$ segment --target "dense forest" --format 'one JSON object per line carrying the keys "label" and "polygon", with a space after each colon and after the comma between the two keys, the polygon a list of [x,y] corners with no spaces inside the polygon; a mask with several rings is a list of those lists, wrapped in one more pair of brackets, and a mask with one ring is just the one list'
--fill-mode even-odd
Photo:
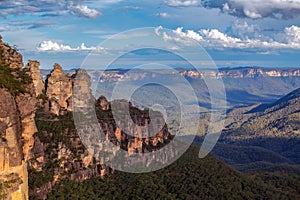
{"label": "dense forest", "polygon": [[[114,174],[109,174],[102,178],[96,177],[90,179],[82,182],[72,181],[67,179],[58,182],[48,196],[48,199],[141,199],[300,199],[300,192],[299,188],[300,182],[299,176],[295,175],[289,175],[277,172],[271,173],[265,173],[243,174],[234,169],[210,155],[204,159],[197,158],[199,148],[193,145],[180,159],[168,167],[158,171],[144,174],[133,174],[116,171]],[[35,176],[37,180],[43,178]],[[30,176],[31,180],[34,176]]]}

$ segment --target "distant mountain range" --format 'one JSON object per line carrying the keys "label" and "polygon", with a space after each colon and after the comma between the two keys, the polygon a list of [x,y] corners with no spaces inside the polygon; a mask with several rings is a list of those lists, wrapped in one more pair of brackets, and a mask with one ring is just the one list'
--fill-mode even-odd
{"label": "distant mountain range", "polygon": [[[210,99],[205,81],[203,79],[204,75],[206,77],[222,79],[226,90],[227,102],[229,107],[233,107],[251,105],[258,103],[270,103],[282,97],[286,94],[300,87],[300,68],[273,68],[251,67],[241,67],[237,68],[222,68],[217,71],[210,69],[204,69],[200,72],[188,69],[178,69],[179,74],[189,81],[200,101],[192,103],[206,109],[210,109]],[[163,80],[169,72],[160,70],[154,70],[150,72],[146,72],[142,70],[133,70],[128,73],[129,69],[117,69],[108,71],[98,70],[87,70],[91,77],[92,83],[97,84],[97,96],[104,95],[110,99],[111,93],[116,83],[124,80],[128,81],[129,80],[134,82],[148,79],[150,80],[154,75],[156,80],[160,79]],[[161,98],[160,90],[154,89],[155,93],[151,92],[145,95],[138,97],[141,101],[149,99],[149,97]],[[41,70],[42,77],[46,80],[46,75],[49,74],[50,70]],[[74,74],[75,70],[70,70],[65,72],[70,75]],[[173,82],[177,82],[175,78]]]}
{"label": "distant mountain range", "polygon": [[[188,69],[180,68],[176,69],[181,75],[192,78],[200,78],[204,76],[208,76],[212,78],[248,78],[261,77],[259,76],[266,77],[300,77],[300,68],[271,68],[257,67],[253,67],[247,67],[225,68],[219,68],[218,70],[212,69],[202,69],[198,71],[194,69]],[[113,81],[117,81],[126,78],[126,73],[130,71],[129,69],[111,69],[103,71],[104,70],[98,70],[90,69],[92,70],[86,69],[90,74],[95,76],[100,74],[104,72],[103,79],[101,80]],[[45,75],[49,74],[50,70],[41,69],[42,76],[45,77]],[[73,68],[75,69],[66,70],[65,69],[66,73],[74,73],[78,68]],[[144,73],[144,71],[135,69],[135,73]]]}

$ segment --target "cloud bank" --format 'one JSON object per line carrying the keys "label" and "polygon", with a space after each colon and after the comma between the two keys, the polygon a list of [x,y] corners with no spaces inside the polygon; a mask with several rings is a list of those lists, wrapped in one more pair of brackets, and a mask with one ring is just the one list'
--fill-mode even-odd
{"label": "cloud bank", "polygon": [[207,8],[218,8],[223,12],[231,15],[244,18],[259,19],[269,17],[280,19],[290,19],[295,17],[300,16],[300,0],[165,0],[166,5],[173,7],[188,7],[201,6]]}
{"label": "cloud bank", "polygon": [[[55,17],[60,15],[69,13],[80,17],[95,18],[101,16],[101,12],[94,8],[90,8],[88,5],[94,1],[74,0],[41,0],[37,1],[25,0],[17,0],[13,1],[7,0],[2,0],[0,3],[0,16],[17,15],[21,15],[27,13],[41,13],[41,16],[53,16]],[[107,3],[114,3],[114,1],[106,0],[101,1],[102,4]]]}
{"label": "cloud bank", "polygon": [[300,15],[300,0],[201,0],[201,6],[208,8],[218,8],[225,13],[235,16],[240,17],[244,17],[254,19],[259,19],[269,17],[280,19],[288,19],[296,17]]}
{"label": "cloud bank", "polygon": [[282,38],[279,42],[271,38],[264,40],[260,38],[249,38],[247,37],[243,38],[231,36],[216,29],[202,29],[198,31],[190,30],[185,30],[181,27],[178,28],[172,31],[172,34],[168,34],[167,32],[163,32],[161,26],[155,29],[155,33],[160,36],[165,40],[173,41],[184,46],[189,46],[195,44],[194,41],[195,40],[205,47],[213,49],[224,49],[228,48],[235,49],[260,49],[264,50],[281,49],[289,49],[300,50],[300,27],[293,25],[294,26],[286,27],[280,38]]}

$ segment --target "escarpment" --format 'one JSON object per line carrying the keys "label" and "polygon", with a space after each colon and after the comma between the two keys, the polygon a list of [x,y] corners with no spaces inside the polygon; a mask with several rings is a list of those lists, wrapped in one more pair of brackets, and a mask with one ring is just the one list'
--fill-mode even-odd
{"label": "escarpment", "polygon": [[1,187],[0,194],[1,198],[6,199],[28,199],[28,180],[27,165],[26,161],[32,157],[31,150],[34,144],[33,134],[37,131],[34,118],[37,100],[34,93],[35,89],[33,82],[33,78],[29,72],[30,70],[30,66],[26,68],[22,69],[23,64],[22,55],[8,45],[3,43],[0,39],[0,139],[0,184],[7,187]]}
{"label": "escarpment", "polygon": [[[30,197],[41,199],[46,199],[48,194],[57,183],[65,179],[77,181],[83,181],[96,176],[101,177],[114,171],[110,168],[100,159],[95,156],[93,151],[82,141],[74,122],[74,108],[86,111],[87,116],[91,111],[95,112],[96,121],[104,134],[102,144],[111,142],[115,149],[124,149],[129,156],[135,153],[145,153],[157,150],[170,141],[172,137],[160,113],[148,110],[141,110],[135,107],[129,102],[116,100],[110,103],[103,95],[96,99],[92,94],[90,77],[86,71],[81,69],[77,70],[75,74],[71,76],[66,75],[60,65],[56,64],[44,82],[40,73],[40,65],[38,61],[30,60],[27,65],[23,67],[22,55],[0,40],[0,145],[0,199],[26,199]],[[120,103],[120,110],[125,105],[129,106],[130,115],[122,117],[121,122],[118,118],[114,118],[111,106],[116,102]],[[156,116],[155,120],[150,119],[150,112]],[[3,185],[8,186],[3,189]],[[101,149],[105,151],[110,149]],[[120,124],[124,124],[125,128]]]}
{"label": "escarpment", "polygon": [[108,140],[109,140],[114,144],[129,152],[127,154],[140,153],[144,153],[151,152],[157,150],[161,147],[166,144],[172,139],[172,135],[169,133],[168,128],[161,113],[154,111],[150,111],[149,109],[141,110],[133,106],[131,103],[124,100],[115,100],[112,102],[108,102],[104,96],[102,96],[97,100],[96,107],[96,112],[99,123]]}
{"label": "escarpment", "polygon": [[[134,153],[145,153],[158,149],[168,142],[172,137],[160,114],[156,112],[157,116],[160,117],[161,129],[155,133],[151,133],[159,123],[150,123],[149,110],[141,110],[133,106],[129,102],[119,101],[129,105],[131,115],[124,118],[128,129],[123,130],[114,119],[111,107],[112,102],[109,102],[104,96],[100,96],[98,100],[92,95],[90,77],[86,71],[81,69],[77,70],[75,74],[71,76],[66,75],[58,64],[55,64],[53,70],[48,76],[45,83],[45,92],[47,99],[45,106],[38,110],[35,118],[38,130],[34,136],[35,144],[33,150],[34,157],[29,160],[29,172],[30,196],[34,196],[42,199],[46,199],[47,195],[58,182],[65,179],[79,181],[83,181],[95,176],[102,177],[108,173],[112,173],[113,169],[107,167],[100,158],[94,155],[94,153],[84,141],[83,136],[75,125],[74,118],[79,110],[83,114],[82,118],[88,118],[91,111],[96,113],[96,120],[100,125],[101,131],[104,133],[103,138],[97,145],[105,146],[108,142],[112,142],[115,150],[122,149],[128,152],[128,156]],[[87,130],[83,133],[95,141],[93,134],[102,134],[100,133],[94,133],[88,134],[93,127],[88,119]],[[109,152],[113,149],[108,149],[102,148],[101,152]],[[148,139],[141,136],[149,134]]]}

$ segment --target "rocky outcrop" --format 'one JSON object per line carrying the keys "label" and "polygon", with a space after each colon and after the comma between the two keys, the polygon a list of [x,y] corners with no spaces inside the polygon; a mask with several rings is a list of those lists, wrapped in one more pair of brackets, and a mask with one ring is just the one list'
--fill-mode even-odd
{"label": "rocky outcrop", "polygon": [[[52,109],[50,113],[39,110],[35,119],[38,126],[38,131],[35,135],[35,142],[33,150],[33,157],[29,161],[30,171],[33,180],[39,179],[38,184],[33,181],[30,191],[30,194],[41,199],[46,199],[48,193],[58,181],[65,179],[69,179],[77,181],[82,181],[90,178],[94,176],[103,176],[114,171],[102,163],[104,161],[97,157],[94,149],[90,149],[82,143],[83,137],[93,140],[93,135],[88,134],[93,127],[90,127],[90,120],[86,114],[94,113],[96,107],[96,112],[100,126],[105,134],[98,146],[102,146],[101,152],[111,153],[112,149],[105,149],[105,145],[110,141],[116,146],[112,151],[121,149],[128,151],[128,156],[135,153],[144,153],[154,151],[162,147],[169,142],[172,138],[164,121],[161,113],[152,111],[153,122],[150,122],[150,110],[141,110],[133,106],[128,101],[116,101],[120,106],[129,105],[131,116],[122,117],[120,122],[113,118],[112,113],[111,106],[113,102],[109,102],[103,95],[96,101],[91,92],[91,84],[90,77],[86,71],[81,69],[77,70],[75,74],[69,77],[64,74],[60,66],[56,65],[55,68],[48,77],[46,84],[47,94],[50,104],[54,102],[50,99],[55,99],[57,108],[56,112]],[[80,122],[88,122],[87,128],[84,132],[80,134],[77,125],[75,128],[74,117],[79,117]],[[118,126],[119,122],[125,124],[127,128]],[[66,109],[73,105],[73,109]],[[72,104],[66,103],[69,99]],[[73,85],[73,89],[69,87]],[[39,176],[35,177],[37,173]]]}
{"label": "rocky outcrop", "polygon": [[92,94],[91,89],[91,82],[90,77],[86,71],[82,69],[78,69],[74,75],[72,77],[73,82],[75,83],[73,89],[72,93],[73,93],[72,99],[71,103],[69,104],[72,110],[72,100],[74,104],[76,104],[76,107],[83,108],[93,107],[91,108],[94,109],[95,99]]}
{"label": "rocky outcrop", "polygon": [[[96,108],[101,108],[97,110],[97,114],[98,120],[102,130],[106,134],[106,138],[116,145],[127,151],[129,155],[136,153],[145,153],[154,151],[159,149],[168,143],[173,137],[169,132],[166,124],[164,120],[163,116],[160,112],[149,110],[141,110],[131,105],[131,103],[124,100],[116,100],[112,102],[108,102],[104,96],[101,96],[96,103]],[[114,114],[110,107],[105,107],[108,105],[112,106],[119,112]],[[124,112],[122,112],[129,108],[129,115]],[[100,105],[104,102],[106,106]]]}
{"label": "rocky outcrop", "polygon": [[[34,145],[34,140],[33,136],[37,131],[36,125],[34,120],[37,101],[36,97],[41,93],[40,91],[44,86],[39,73],[39,63],[31,61],[29,63],[24,69],[20,69],[23,65],[22,59],[22,55],[15,50],[0,41],[1,64],[7,68],[5,72],[9,74],[5,76],[10,76],[11,80],[17,85],[15,90],[3,88],[0,89],[0,134],[0,182],[14,182],[11,187],[12,189],[8,191],[4,191],[7,199],[28,199],[28,183],[27,162],[32,156],[31,150]],[[17,92],[21,87],[22,91]],[[13,95],[10,91],[14,91]]]}
{"label": "rocky outcrop", "polygon": [[6,191],[0,191],[5,195],[7,199],[28,199],[28,180],[26,160],[24,159],[23,148],[22,134],[23,125],[20,117],[20,113],[17,106],[16,102],[13,96],[5,89],[0,89],[0,119],[1,129],[0,152],[0,182],[12,180],[11,177],[17,182],[13,186],[9,187]]}
{"label": "rocky outcrop", "polygon": [[34,140],[33,136],[37,131],[36,125],[35,122],[35,113],[36,109],[37,99],[29,94],[22,94],[16,97],[16,101],[18,106],[19,114],[21,120],[22,128],[23,149],[24,158],[26,161],[30,159],[32,157],[31,150],[32,149],[34,144]]}
{"label": "rocky outcrop", "polygon": [[1,145],[2,149],[1,154],[2,152],[1,159],[1,164],[0,169],[1,171],[9,169],[11,167],[15,167],[21,165],[23,157],[22,151],[21,138],[21,122],[19,116],[19,112],[15,101],[12,95],[5,89],[0,89],[0,108],[1,106],[0,112],[1,134],[2,138]]}
{"label": "rocky outcrop", "polygon": [[51,113],[58,115],[63,114],[67,111],[71,111],[72,109],[71,103],[72,89],[72,78],[67,76],[63,71],[61,66],[58,64],[54,64],[54,68],[51,72],[47,77],[46,82],[46,94],[49,100],[49,109]]}
{"label": "rocky outcrop", "polygon": [[26,70],[28,75],[32,78],[32,80],[34,87],[33,86],[34,91],[33,91],[36,97],[39,97],[37,96],[42,95],[45,88],[45,86],[43,80],[41,76],[40,67],[40,63],[37,61],[29,60],[28,64],[25,66],[24,70]]}
{"label": "rocky outcrop", "polygon": [[11,68],[15,68],[20,69],[23,65],[22,55],[15,49],[12,48],[8,45],[2,42],[2,38],[0,35],[0,50],[1,48],[0,54],[1,60]]}
{"label": "rocky outcrop", "polygon": [[[0,197],[8,199],[28,199],[28,185],[30,184],[30,195],[46,200],[48,193],[58,181],[65,179],[80,181],[88,179],[94,176],[102,176],[113,171],[100,160],[94,157],[94,152],[84,146],[74,124],[72,103],[85,112],[97,110],[98,121],[106,136],[103,142],[112,141],[116,146],[116,150],[121,148],[127,151],[129,155],[139,152],[147,152],[154,151],[166,144],[172,138],[164,121],[159,125],[162,115],[158,114],[151,124],[148,110],[141,110],[122,100],[120,106],[129,105],[131,115],[123,117],[120,122],[112,117],[111,103],[103,95],[96,101],[91,92],[91,84],[90,77],[85,70],[77,70],[75,74],[70,77],[64,73],[61,66],[56,64],[44,83],[41,77],[38,61],[30,61],[22,70],[22,56],[15,50],[0,41],[0,63],[5,65],[5,72],[9,72],[10,80],[16,81],[21,91],[8,89],[0,87],[0,183],[10,186],[0,191]],[[127,128],[123,128],[119,123],[124,123]],[[154,131],[160,125],[161,129]],[[28,172],[31,176],[28,182]],[[37,106],[42,108],[37,110]],[[42,98],[43,102],[38,100]]]}
{"label": "rocky outcrop", "polygon": [[[51,98],[55,98],[59,112],[46,112],[42,109],[39,110],[35,119],[38,125],[38,132],[34,135],[35,143],[32,151],[34,156],[29,161],[29,167],[32,180],[30,191],[30,195],[42,199],[46,199],[48,194],[56,183],[64,179],[68,179],[78,181],[83,181],[95,176],[103,176],[111,171],[108,167],[104,165],[99,161],[95,159],[93,154],[83,145],[75,127],[73,117],[73,113],[66,109],[65,101],[70,100],[75,103],[77,107],[88,112],[90,108],[94,109],[95,101],[90,88],[91,85],[89,76],[85,70],[77,70],[75,74],[71,77],[66,76],[62,71],[60,67],[56,65],[56,67],[48,77],[48,81],[46,81],[47,95],[54,94]],[[77,86],[66,91],[71,93],[67,99],[62,87],[52,93],[48,92],[56,85],[55,81],[59,81],[63,85],[67,85],[75,81]],[[39,179],[38,185],[34,180]],[[36,174],[42,174],[37,178]],[[71,107],[72,103],[67,105]],[[49,99],[50,104],[53,102]]]}

